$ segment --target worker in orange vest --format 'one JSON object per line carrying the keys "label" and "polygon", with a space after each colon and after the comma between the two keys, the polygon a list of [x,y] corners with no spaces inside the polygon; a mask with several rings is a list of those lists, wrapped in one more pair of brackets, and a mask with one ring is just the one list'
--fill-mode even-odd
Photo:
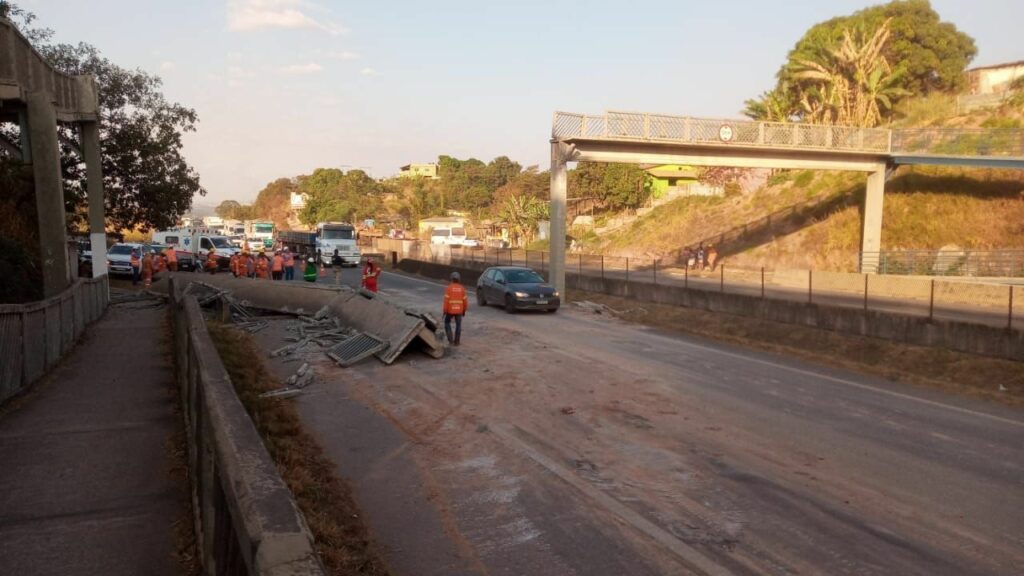
{"label": "worker in orange vest", "polygon": [[276,250],[271,262],[271,272],[273,280],[283,280],[284,264],[284,259],[280,250]]}
{"label": "worker in orange vest", "polygon": [[[461,283],[460,273],[453,271],[450,277],[451,281],[446,288],[444,296],[443,312],[445,333],[449,342],[456,346],[460,346],[462,319],[468,309],[468,299],[465,288]],[[454,318],[456,326],[454,340],[452,336],[451,323]]]}
{"label": "worker in orange vest", "polygon": [[133,285],[137,285],[140,279],[141,273],[141,261],[137,249],[133,248],[130,257],[130,265],[132,269],[132,281]]}
{"label": "worker in orange vest", "polygon": [[264,251],[261,251],[256,260],[255,267],[255,279],[269,279],[269,273],[270,263]]}
{"label": "worker in orange vest", "polygon": [[215,248],[211,246],[208,252],[206,262],[206,269],[208,273],[213,274],[217,272],[219,264],[218,259],[217,253]]}
{"label": "worker in orange vest", "polygon": [[154,256],[156,251],[152,249],[152,251],[145,253],[141,261],[141,270],[144,287],[148,288],[151,284],[154,271]]}
{"label": "worker in orange vest", "polygon": [[250,257],[248,251],[244,251],[239,254],[236,263],[236,275],[239,277],[249,277],[249,273],[248,270],[250,262]]}
{"label": "worker in orange vest", "polygon": [[375,293],[378,291],[378,281],[381,271],[379,266],[377,265],[372,257],[368,257],[362,275],[362,286],[368,290]]}
{"label": "worker in orange vest", "polygon": [[177,272],[177,261],[176,250],[174,246],[169,246],[165,248],[163,253],[167,263],[168,269],[172,272]]}

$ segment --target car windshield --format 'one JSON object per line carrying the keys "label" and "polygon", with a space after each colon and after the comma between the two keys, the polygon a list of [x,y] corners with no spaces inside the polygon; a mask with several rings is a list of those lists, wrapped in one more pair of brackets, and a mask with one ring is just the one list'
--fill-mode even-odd
{"label": "car windshield", "polygon": [[330,240],[337,239],[343,239],[348,240],[353,238],[353,229],[338,229],[324,228],[322,231],[321,238]]}
{"label": "car windshield", "polygon": [[110,248],[108,253],[115,255],[127,255],[131,253],[133,247],[125,245],[115,245]]}
{"label": "car windshield", "polygon": [[543,283],[544,279],[534,271],[525,269],[504,270],[504,274],[508,283]]}
{"label": "car windshield", "polygon": [[272,233],[274,228],[273,224],[255,224],[255,233]]}
{"label": "car windshield", "polygon": [[216,248],[231,248],[232,245],[227,238],[223,237],[212,237],[211,241]]}

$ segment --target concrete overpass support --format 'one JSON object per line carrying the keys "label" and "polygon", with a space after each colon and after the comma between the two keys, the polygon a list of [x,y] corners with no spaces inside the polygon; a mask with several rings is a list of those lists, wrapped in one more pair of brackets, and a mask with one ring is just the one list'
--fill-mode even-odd
{"label": "concrete overpass support", "polygon": [[99,121],[81,123],[82,145],[86,167],[88,202],[88,216],[92,257],[92,269],[93,277],[99,277],[107,274],[104,195],[103,184],[102,163],[99,132]]}
{"label": "concrete overpass support", "polygon": [[567,302],[565,275],[566,267],[565,242],[566,232],[567,165],[569,155],[569,148],[565,143],[551,142],[550,188],[550,271],[548,280],[559,293],[563,302]]}
{"label": "concrete overpass support", "polygon": [[68,287],[70,283],[67,254],[65,210],[61,176],[60,155],[58,141],[56,112],[51,94],[37,91],[30,94],[27,99],[30,148],[33,168],[44,288],[44,298],[56,295]]}
{"label": "concrete overpass support", "polygon": [[878,254],[881,249],[881,240],[884,196],[886,176],[886,166],[882,165],[868,175],[864,206],[862,226],[861,269],[863,273],[877,273],[879,264]]}

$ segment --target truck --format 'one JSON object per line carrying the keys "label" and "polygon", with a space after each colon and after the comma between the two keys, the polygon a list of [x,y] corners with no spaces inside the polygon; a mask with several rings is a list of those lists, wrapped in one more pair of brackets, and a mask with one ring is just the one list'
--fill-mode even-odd
{"label": "truck", "polygon": [[229,261],[231,256],[240,252],[239,248],[231,243],[229,238],[219,232],[203,227],[183,227],[154,232],[152,242],[174,246],[176,250],[192,253],[198,268],[204,267],[210,248],[214,248],[219,268],[226,270],[229,266]]}
{"label": "truck", "polygon": [[465,226],[458,226],[438,225],[431,229],[430,243],[434,245],[443,245],[458,246],[475,247],[479,245],[478,241],[467,238]]}
{"label": "truck", "polygon": [[315,231],[279,231],[276,237],[279,242],[297,254],[301,254],[318,259],[322,264],[330,265],[336,248],[344,265],[357,266],[361,259],[361,254],[356,242],[356,230],[352,224],[337,222],[322,222],[317,224]]}
{"label": "truck", "polygon": [[275,228],[273,222],[265,221],[255,220],[245,222],[245,234],[247,247],[251,250],[258,250],[262,248],[268,249],[273,247]]}

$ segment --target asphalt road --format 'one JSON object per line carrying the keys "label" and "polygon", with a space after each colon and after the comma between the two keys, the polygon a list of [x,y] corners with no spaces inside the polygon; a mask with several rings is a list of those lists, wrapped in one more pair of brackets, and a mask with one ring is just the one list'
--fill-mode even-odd
{"label": "asphalt road", "polygon": [[[346,371],[321,361],[314,366],[322,381],[297,400],[300,411],[350,482],[396,574],[1007,574],[1024,571],[1024,412],[727,345],[630,326],[570,306],[555,314],[506,315],[501,309],[470,307],[462,346],[440,361],[409,353],[391,367],[368,361]],[[438,312],[443,286],[433,282],[386,273],[380,281],[384,297]],[[342,280],[355,285],[360,272],[346,269]]]}

